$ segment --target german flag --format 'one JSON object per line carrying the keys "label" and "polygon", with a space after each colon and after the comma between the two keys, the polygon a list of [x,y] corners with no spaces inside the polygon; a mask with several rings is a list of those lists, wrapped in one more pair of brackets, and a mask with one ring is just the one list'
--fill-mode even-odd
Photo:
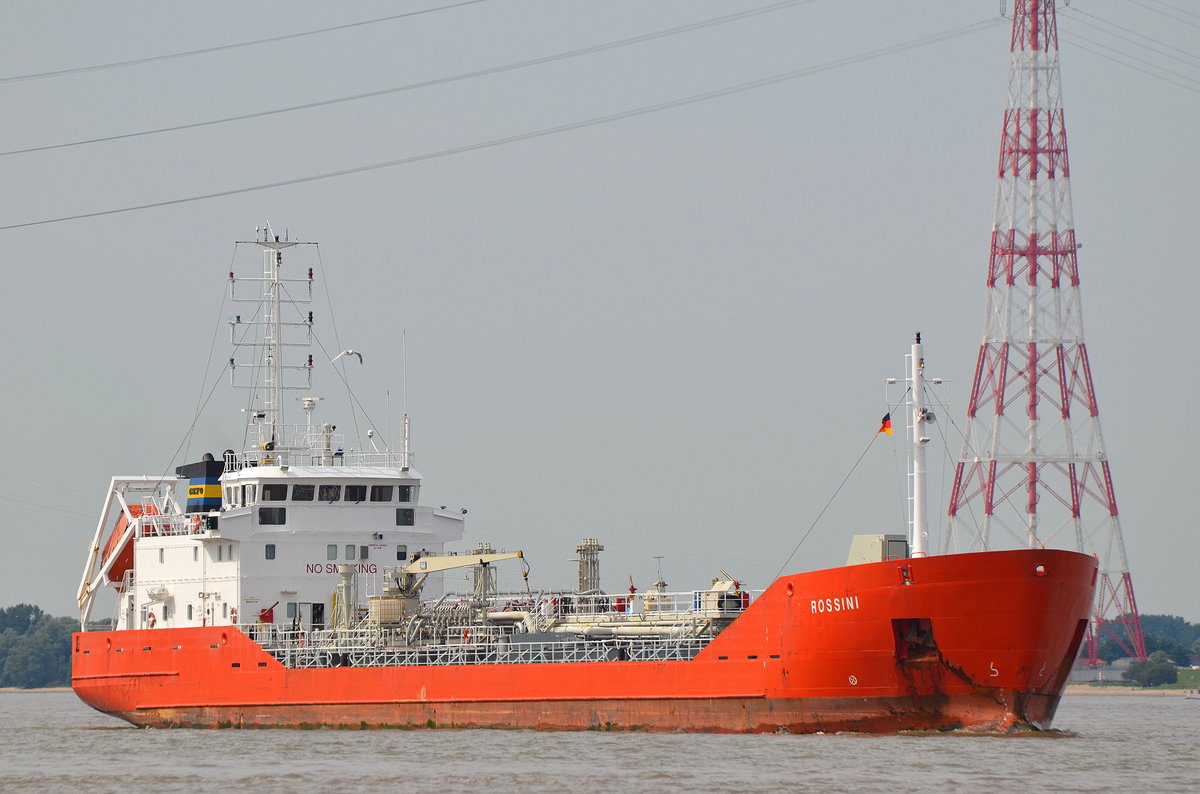
{"label": "german flag", "polygon": [[877,433],[884,433],[890,436],[893,436],[893,431],[890,413],[890,411],[883,416],[881,422],[881,426],[877,432]]}

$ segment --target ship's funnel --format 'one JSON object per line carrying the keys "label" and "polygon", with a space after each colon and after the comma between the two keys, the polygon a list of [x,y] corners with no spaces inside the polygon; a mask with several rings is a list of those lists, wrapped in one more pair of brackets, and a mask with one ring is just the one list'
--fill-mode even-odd
{"label": "ship's funnel", "polygon": [[187,478],[189,482],[185,512],[190,513],[207,512],[221,508],[221,489],[220,478],[224,469],[224,462],[213,460],[211,455],[206,454],[202,461],[177,467],[176,473],[179,478]]}

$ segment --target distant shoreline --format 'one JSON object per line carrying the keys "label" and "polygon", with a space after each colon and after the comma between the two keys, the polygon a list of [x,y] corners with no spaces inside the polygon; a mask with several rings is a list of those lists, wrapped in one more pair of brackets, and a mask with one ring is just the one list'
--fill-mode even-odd
{"label": "distant shoreline", "polygon": [[1182,697],[1186,695],[1188,689],[1147,689],[1138,687],[1103,685],[1096,685],[1081,683],[1067,684],[1064,695],[1082,695],[1086,696],[1097,695],[1168,697]]}
{"label": "distant shoreline", "polygon": [[0,693],[51,693],[72,692],[71,687],[54,687],[36,688],[28,689],[12,687],[0,687]]}

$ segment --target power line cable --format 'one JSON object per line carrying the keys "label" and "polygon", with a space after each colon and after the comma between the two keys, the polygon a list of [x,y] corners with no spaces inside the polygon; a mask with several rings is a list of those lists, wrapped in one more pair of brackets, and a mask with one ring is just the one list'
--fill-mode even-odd
{"label": "power line cable", "polygon": [[766,6],[620,40],[469,72],[346,96],[238,115],[153,129],[0,152],[0,157],[46,151],[198,128],[277,115],[416,90],[481,77],[494,75],[650,41],[727,23],[792,7],[811,3],[817,0],[786,0]]}
{"label": "power line cable", "polygon": [[123,207],[44,219],[0,226],[1,231],[138,211],[289,186],[422,162],[549,136],[659,112],[728,96],[852,65],[973,33],[1004,21],[1001,16],[837,60],[715,90],[628,110],[532,131],[392,160],[261,184]]}
{"label": "power line cable", "polygon": [[[1185,25],[1191,25],[1195,28],[1200,28],[1200,24],[1194,22],[1190,22],[1182,17],[1176,17],[1175,14],[1169,13],[1153,6],[1147,5],[1143,2],[1139,2],[1139,0],[1125,0],[1130,4],[1143,8],[1147,11],[1152,11],[1155,13],[1161,14],[1168,19],[1172,19]],[[1164,1],[1163,5],[1173,10],[1178,11],[1178,7],[1166,5]],[[1196,14],[1189,14],[1186,10],[1183,13],[1195,18]]]}
{"label": "power line cable", "polygon": [[[1151,63],[1142,59],[1114,49],[1077,34],[1066,34],[1062,37],[1074,46],[1102,58],[1195,93],[1200,93],[1200,81]],[[1147,68],[1143,68],[1115,57],[1111,53],[1116,53],[1125,58],[1144,64]],[[1179,78],[1175,80],[1150,70],[1154,69]],[[1078,41],[1088,42],[1102,49],[1093,49],[1082,44]]]}
{"label": "power line cable", "polygon": [[1200,20],[1200,14],[1193,12],[1187,11],[1164,1],[1165,0],[1155,0],[1156,4],[1166,7],[1178,13],[1184,14]]}
{"label": "power line cable", "polygon": [[[1197,66],[1185,60],[1200,61],[1200,56],[1145,35],[1126,27],[1077,9],[1072,16],[1082,15],[1090,18],[1101,24],[1092,23],[1080,18],[1072,20],[1137,46],[1142,47],[1165,57],[1175,60],[1188,66]],[[1109,26],[1125,32],[1144,40],[1152,42],[1160,47],[1173,51],[1180,55],[1174,55],[1107,29],[1102,26]]]}
{"label": "power line cable", "polygon": [[208,54],[321,34],[427,14],[485,2],[488,0],[464,0],[451,4],[379,18],[244,42],[221,45],[212,47],[100,64],[6,77],[0,77],[0,84],[56,77],[163,61]]}

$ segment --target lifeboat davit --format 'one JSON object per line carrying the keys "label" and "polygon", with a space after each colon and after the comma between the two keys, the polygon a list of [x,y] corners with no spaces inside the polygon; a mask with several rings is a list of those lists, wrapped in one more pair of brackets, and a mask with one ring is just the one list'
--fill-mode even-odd
{"label": "lifeboat davit", "polygon": [[129,523],[129,516],[153,515],[159,512],[155,506],[134,504],[128,506],[128,514],[122,512],[107,540],[103,551],[101,565],[105,567],[110,559],[115,558],[106,575],[109,582],[119,585],[123,580],[126,572],[133,568],[133,539],[132,534],[122,546],[121,542]]}

